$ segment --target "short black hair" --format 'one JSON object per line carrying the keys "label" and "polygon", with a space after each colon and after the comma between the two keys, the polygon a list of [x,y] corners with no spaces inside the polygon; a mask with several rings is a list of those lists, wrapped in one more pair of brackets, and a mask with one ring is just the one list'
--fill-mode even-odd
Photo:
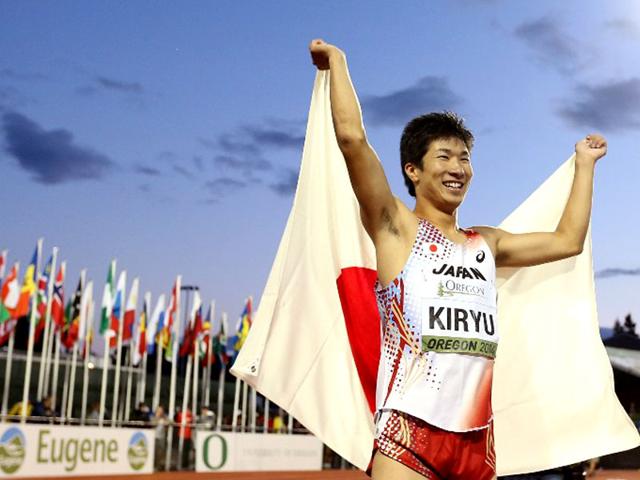
{"label": "short black hair", "polygon": [[410,162],[422,170],[422,159],[434,140],[446,138],[457,138],[464,142],[469,150],[473,148],[474,137],[470,130],[465,127],[463,118],[452,112],[446,111],[442,112],[432,112],[412,119],[404,128],[400,143],[400,151],[402,174],[410,195],[416,197],[415,186],[404,170],[406,164]]}

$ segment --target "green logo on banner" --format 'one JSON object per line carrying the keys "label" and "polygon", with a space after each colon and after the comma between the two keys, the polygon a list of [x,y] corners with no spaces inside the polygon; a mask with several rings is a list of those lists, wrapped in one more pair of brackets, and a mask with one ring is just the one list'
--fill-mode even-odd
{"label": "green logo on banner", "polygon": [[[217,434],[211,434],[204,440],[203,445],[203,460],[207,468],[211,470],[218,470],[222,468],[225,464],[227,460],[227,443],[225,439],[221,435]],[[212,464],[211,451],[210,442],[213,440],[219,440],[220,444],[220,459],[216,464]]]}
{"label": "green logo on banner", "polygon": [[17,471],[24,461],[26,453],[25,449],[26,443],[25,437],[20,429],[16,427],[11,427],[5,431],[3,435],[0,438],[0,469],[6,474],[11,474]]}
{"label": "green logo on banner", "polygon": [[138,470],[142,469],[147,461],[149,454],[148,444],[144,433],[140,432],[136,432],[131,438],[128,446],[128,450],[127,454],[129,463],[133,470]]}

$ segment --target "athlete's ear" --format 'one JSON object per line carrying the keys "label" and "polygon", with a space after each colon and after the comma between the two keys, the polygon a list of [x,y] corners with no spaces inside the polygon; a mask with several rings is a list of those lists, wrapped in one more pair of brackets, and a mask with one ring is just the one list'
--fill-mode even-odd
{"label": "athlete's ear", "polygon": [[420,170],[415,164],[409,162],[404,165],[404,170],[409,179],[416,185],[419,181],[419,175],[417,171]]}

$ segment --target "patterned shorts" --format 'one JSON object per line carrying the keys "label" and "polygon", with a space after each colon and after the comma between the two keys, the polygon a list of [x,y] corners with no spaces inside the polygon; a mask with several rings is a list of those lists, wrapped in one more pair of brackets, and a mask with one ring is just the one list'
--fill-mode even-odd
{"label": "patterned shorts", "polygon": [[[451,432],[437,428],[420,419],[399,411],[392,410],[383,412],[378,422],[379,427],[374,446],[374,456],[376,451],[412,469],[428,479],[439,480],[490,480],[495,478],[495,456],[492,422],[488,428],[466,432]],[[371,475],[373,456],[366,474]]]}

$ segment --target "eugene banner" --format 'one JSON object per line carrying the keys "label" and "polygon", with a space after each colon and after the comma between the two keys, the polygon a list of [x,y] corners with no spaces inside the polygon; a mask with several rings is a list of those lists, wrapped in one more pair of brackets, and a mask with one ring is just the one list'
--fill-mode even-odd
{"label": "eugene banner", "polygon": [[153,472],[154,444],[153,430],[143,430],[116,428],[82,427],[42,425],[2,424],[0,428],[0,477],[71,476],[90,474],[94,475],[149,473]]}

